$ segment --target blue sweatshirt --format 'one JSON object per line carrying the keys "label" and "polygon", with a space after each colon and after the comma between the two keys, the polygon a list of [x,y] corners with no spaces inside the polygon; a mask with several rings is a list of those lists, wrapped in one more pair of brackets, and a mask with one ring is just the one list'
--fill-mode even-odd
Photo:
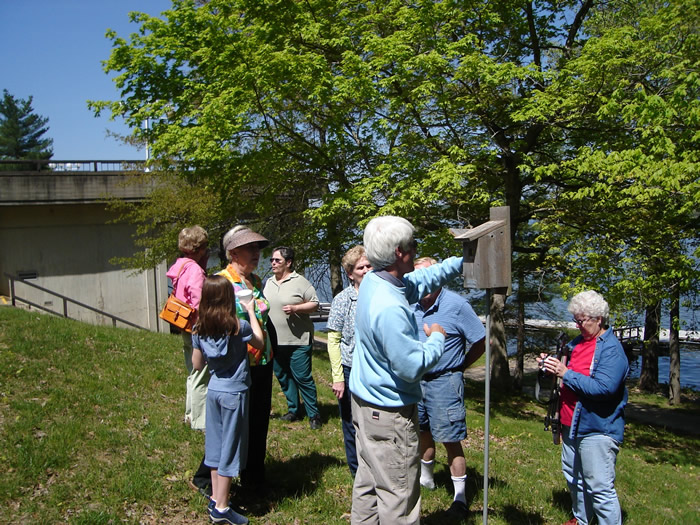
{"label": "blue sweatshirt", "polygon": [[419,402],[421,398],[420,380],[423,374],[436,364],[444,351],[444,336],[437,331],[421,343],[417,325],[411,304],[461,274],[463,257],[451,257],[442,263],[416,270],[404,276],[402,283],[393,283],[379,276],[376,271],[366,274],[360,286],[355,319],[355,347],[349,385],[351,392],[366,402],[382,407],[399,407]]}
{"label": "blue sweatshirt", "polygon": [[[629,372],[629,363],[621,344],[610,328],[598,337],[589,377],[568,369],[563,377],[563,383],[579,397],[575,407],[570,432],[570,438],[582,437],[593,434],[604,434],[621,443],[624,435],[624,411],[628,396],[625,380]],[[581,341],[582,337],[578,336],[569,343],[570,351]]]}

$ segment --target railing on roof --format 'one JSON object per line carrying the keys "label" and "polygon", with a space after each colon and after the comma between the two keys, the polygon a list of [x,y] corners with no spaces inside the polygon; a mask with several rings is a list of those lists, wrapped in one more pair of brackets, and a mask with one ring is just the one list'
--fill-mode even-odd
{"label": "railing on roof", "polygon": [[46,159],[33,160],[25,159],[13,159],[9,160],[0,160],[0,172],[7,171],[15,172],[20,171],[51,172],[72,173],[72,172],[107,173],[138,171],[143,171],[145,168],[145,161],[137,160],[63,160],[59,161]]}

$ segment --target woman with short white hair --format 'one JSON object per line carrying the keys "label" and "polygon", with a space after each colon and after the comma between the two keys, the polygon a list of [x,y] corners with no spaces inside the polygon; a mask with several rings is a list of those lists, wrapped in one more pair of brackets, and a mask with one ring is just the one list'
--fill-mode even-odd
{"label": "woman with short white hair", "polygon": [[568,307],[581,334],[569,343],[570,355],[566,364],[553,357],[541,353],[540,358],[546,370],[562,379],[560,402],[560,420],[562,427],[562,470],[570,491],[574,517],[564,525],[587,525],[596,515],[599,525],[622,524],[622,514],[614,483],[616,459],[624,432],[624,408],[627,402],[627,392],[625,381],[629,371],[628,360],[619,341],[607,325],[609,310],[608,304],[602,296],[594,291],[590,290],[574,295]]}

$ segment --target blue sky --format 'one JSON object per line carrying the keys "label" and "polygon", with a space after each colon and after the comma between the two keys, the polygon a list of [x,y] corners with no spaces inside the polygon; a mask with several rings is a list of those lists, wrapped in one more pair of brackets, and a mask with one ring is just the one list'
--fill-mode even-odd
{"label": "blue sky", "polygon": [[109,57],[112,43],[104,36],[107,29],[114,29],[120,37],[126,37],[138,29],[138,25],[129,23],[128,13],[135,10],[157,16],[171,6],[170,0],[0,0],[0,95],[5,88],[17,98],[25,99],[33,95],[33,107],[36,113],[49,119],[49,130],[46,136],[53,138],[54,160],[128,160],[145,158],[145,150],[121,144],[118,140],[106,136],[106,129],[121,134],[128,134],[128,128],[120,121],[110,121],[107,116],[97,119],[87,107],[87,100],[115,100],[119,96],[112,80],[114,73],[105,74],[100,63]]}

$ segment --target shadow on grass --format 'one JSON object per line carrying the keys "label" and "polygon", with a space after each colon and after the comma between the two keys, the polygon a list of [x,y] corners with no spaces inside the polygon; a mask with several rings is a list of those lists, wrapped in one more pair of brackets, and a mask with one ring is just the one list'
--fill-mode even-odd
{"label": "shadow on grass", "polygon": [[337,403],[324,403],[319,400],[317,404],[320,414],[323,425],[329,424],[336,425],[340,428],[339,412],[339,408]]}
{"label": "shadow on grass", "polygon": [[[651,421],[640,422],[627,416],[623,447],[635,448],[649,453],[641,454],[648,463],[658,464],[669,463],[677,465],[700,465],[700,457],[697,453],[697,436],[684,431],[679,422],[674,429],[670,426],[661,426],[669,418],[687,419],[693,425],[693,419],[698,417],[696,411],[669,410],[652,406],[646,409],[654,416]],[[491,390],[491,416],[498,415],[519,419],[529,414],[534,420],[543,418],[533,410],[532,398],[525,394]],[[469,380],[465,380],[465,397],[469,399],[470,407],[478,412],[484,410],[484,392],[482,383]],[[542,409],[546,408],[546,404],[542,403]],[[638,402],[637,406],[644,406]]]}
{"label": "shadow on grass", "polygon": [[697,453],[697,447],[698,441],[697,437],[672,432],[666,429],[662,429],[642,423],[627,423],[623,446],[638,449],[640,456],[649,464],[667,464],[700,466],[700,457]]}
{"label": "shadow on grass", "polygon": [[318,488],[318,482],[327,468],[345,465],[345,462],[333,456],[314,452],[308,455],[296,457],[283,461],[268,461],[266,468],[267,485],[265,492],[250,492],[239,488],[238,493],[246,501],[252,515],[260,516],[268,513],[271,507],[286,499],[311,496]]}
{"label": "shadow on grass", "polygon": [[531,512],[524,511],[512,505],[506,505],[500,513],[499,513],[507,523],[516,524],[523,524],[536,525],[545,523],[545,519],[541,515]]}
{"label": "shadow on grass", "polygon": [[552,492],[552,499],[553,505],[561,510],[566,513],[571,513],[571,498],[569,492],[566,490],[561,490],[553,489]]}
{"label": "shadow on grass", "polygon": [[[490,395],[490,410],[492,415],[497,414],[516,419],[522,418],[524,414],[531,412],[532,397],[524,394],[513,391],[504,391],[498,390],[492,387]],[[484,413],[484,383],[467,379],[465,381],[465,399],[467,399],[469,404],[469,408],[477,412]]]}
{"label": "shadow on grass", "polygon": [[[477,523],[481,521],[482,514],[481,510],[477,511],[471,511],[467,517],[461,518],[454,517],[448,513],[447,509],[436,511],[426,515],[420,521],[428,525],[449,525],[461,523]],[[465,497],[468,509],[472,509],[482,502],[477,500],[477,496],[483,493],[483,473],[472,468],[467,468],[467,480],[465,490]],[[452,493],[451,489],[453,486],[449,470],[445,469],[435,474],[435,482],[438,487],[449,487],[448,491]],[[498,478],[489,478],[489,488],[506,487],[508,483]],[[516,521],[512,523],[530,523],[527,521]]]}

